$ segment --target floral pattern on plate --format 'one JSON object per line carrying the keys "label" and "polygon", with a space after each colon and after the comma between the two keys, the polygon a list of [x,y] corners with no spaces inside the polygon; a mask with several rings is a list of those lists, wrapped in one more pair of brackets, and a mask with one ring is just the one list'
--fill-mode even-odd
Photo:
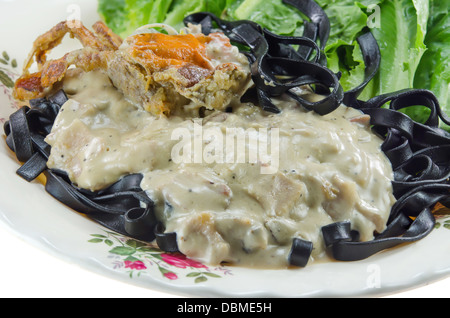
{"label": "floral pattern on plate", "polygon": [[221,278],[227,275],[232,275],[232,270],[223,266],[209,267],[199,262],[190,259],[179,253],[167,253],[162,251],[150,243],[141,242],[110,231],[105,231],[105,234],[91,234],[92,238],[87,242],[98,244],[105,244],[108,249],[109,256],[112,260],[112,267],[116,270],[120,270],[128,272],[130,278],[143,275],[149,271],[153,271],[157,269],[163,277],[169,280],[178,280],[182,278],[192,279],[196,283],[204,282],[211,278]]}
{"label": "floral pattern on plate", "polygon": [[[19,76],[17,69],[18,63],[16,59],[10,57],[10,56],[6,51],[2,51],[0,58],[0,89],[3,93],[9,100],[9,104],[13,110],[18,109],[18,102],[13,98],[12,93],[15,81]],[[3,118],[0,118],[0,122],[2,123],[7,119]]]}
{"label": "floral pattern on plate", "polygon": [[445,208],[442,204],[438,203],[435,208],[434,210],[435,218],[436,216],[436,221],[435,230],[441,228],[449,229],[450,231],[450,208]]}

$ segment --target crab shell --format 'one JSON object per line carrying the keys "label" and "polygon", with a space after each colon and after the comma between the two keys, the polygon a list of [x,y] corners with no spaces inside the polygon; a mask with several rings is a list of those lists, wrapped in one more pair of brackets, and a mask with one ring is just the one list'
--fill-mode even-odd
{"label": "crab shell", "polygon": [[[14,94],[16,99],[24,101],[47,96],[56,84],[63,80],[70,66],[74,66],[88,72],[97,69],[104,69],[113,83],[129,100],[155,115],[169,115],[177,108],[185,106],[195,109],[202,108],[223,110],[234,100],[241,97],[248,87],[251,81],[248,59],[230,44],[230,40],[221,33],[202,34],[193,28],[192,33],[168,34],[145,30],[136,33],[123,40],[115,34],[102,22],[98,22],[93,25],[93,33],[77,21],[63,21],[36,39],[31,52],[24,65],[23,74],[15,83]],[[59,59],[47,60],[48,53],[61,42],[67,33],[81,42],[83,48],[68,53]],[[35,61],[39,70],[31,74],[29,70]]]}

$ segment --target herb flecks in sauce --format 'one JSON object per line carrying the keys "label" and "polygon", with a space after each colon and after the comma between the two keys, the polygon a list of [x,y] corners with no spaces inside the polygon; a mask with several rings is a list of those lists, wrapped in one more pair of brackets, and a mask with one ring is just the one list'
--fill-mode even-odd
{"label": "herb flecks in sauce", "polygon": [[[168,232],[177,232],[179,250],[189,257],[210,264],[226,261],[246,266],[285,267],[293,237],[299,237],[314,243],[312,258],[317,260],[326,258],[320,227],[334,222],[349,220],[364,240],[373,240],[373,232],[383,232],[394,199],[392,195],[392,171],[390,163],[380,149],[382,140],[371,132],[360,111],[342,106],[331,114],[324,116],[305,111],[293,101],[278,100],[277,104],[283,111],[279,114],[267,114],[258,107],[247,104],[236,105],[232,114],[218,111],[207,114],[200,121],[204,133],[211,127],[220,131],[235,127],[244,129],[277,128],[279,132],[279,160],[274,172],[261,174],[261,163],[255,162],[234,163],[200,162],[177,163],[172,157],[172,150],[181,141],[172,137],[172,132],[181,127],[194,135],[198,118],[194,119],[188,114],[166,117],[156,117],[131,104],[111,85],[107,76],[100,71],[88,73],[77,73],[65,79],[63,89],[71,92],[70,99],[64,106],[57,119],[54,128],[46,140],[52,147],[52,153],[48,163],[49,167],[67,171],[73,182],[81,187],[93,190],[100,189],[131,173],[143,173],[142,187],[156,203],[156,212]],[[244,148],[249,155],[252,143],[248,138]],[[202,149],[206,149],[210,140],[203,138]],[[257,139],[262,136],[249,134]],[[272,146],[269,138],[268,150]],[[83,90],[83,84],[90,84]]]}

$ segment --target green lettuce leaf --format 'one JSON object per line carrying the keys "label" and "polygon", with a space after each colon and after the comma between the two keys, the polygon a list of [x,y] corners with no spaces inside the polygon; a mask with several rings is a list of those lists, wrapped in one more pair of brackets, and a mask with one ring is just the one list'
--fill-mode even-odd
{"label": "green lettuce leaf", "polygon": [[331,28],[328,43],[330,45],[335,45],[336,42],[341,41],[351,44],[367,25],[368,16],[361,6],[360,7],[356,1],[323,1],[317,1],[325,11],[330,21]]}
{"label": "green lettuce leaf", "polygon": [[170,25],[177,29],[183,28],[183,21],[184,17],[192,13],[202,11],[208,11],[220,16],[226,7],[232,1],[222,0],[123,0],[98,0],[98,11],[100,15],[110,28],[116,33],[123,37],[130,35],[135,30],[141,26],[152,23],[165,23]]}
{"label": "green lettuce leaf", "polygon": [[221,1],[205,0],[192,0],[188,1],[184,0],[175,0],[171,8],[167,13],[164,23],[168,24],[172,26],[177,29],[184,27],[183,20],[187,15],[197,12],[205,11],[213,13],[220,16],[226,4],[226,1],[220,0]]}
{"label": "green lettuce leaf", "polygon": [[143,0],[125,0],[126,4],[127,20],[129,22],[125,31],[127,34],[131,33],[135,30],[141,26],[149,23],[149,18],[153,5],[153,1]]}
{"label": "green lettuce leaf", "polygon": [[327,14],[331,27],[329,40],[325,48],[325,52],[328,62],[328,67],[335,72],[342,72],[341,84],[345,90],[349,90],[359,85],[364,80],[364,71],[365,67],[362,55],[356,39],[366,27],[368,17],[362,8],[354,1],[336,1],[336,3],[332,3],[322,0],[320,4]]}
{"label": "green lettuce leaf", "polygon": [[122,35],[125,30],[126,30],[127,26],[127,20],[126,5],[125,0],[98,0],[98,12],[103,21],[117,34]]}
{"label": "green lettuce leaf", "polygon": [[414,77],[420,61],[426,49],[424,41],[428,16],[427,1],[397,0],[385,0],[381,5],[380,17],[381,21],[381,28],[374,28],[371,30],[375,37],[380,48],[382,58],[379,72],[372,83],[371,88],[372,91],[368,93],[368,97],[413,87]]}
{"label": "green lettuce leaf", "polygon": [[166,18],[167,13],[171,7],[173,0],[154,0],[153,3],[151,11],[148,18],[148,23],[159,23],[163,22]]}
{"label": "green lettuce leaf", "polygon": [[[450,18],[448,14],[448,1],[436,0],[430,1],[430,15],[427,27],[427,33],[425,39],[425,43],[427,50],[424,54],[419,64],[414,80],[414,88],[425,88],[431,90],[437,97],[443,110],[450,115],[450,98],[449,94],[450,86],[450,50],[449,46],[450,40]],[[426,110],[416,109],[413,115],[421,120],[425,119],[427,114]],[[441,123],[443,129],[450,130],[450,127]]]}
{"label": "green lettuce leaf", "polygon": [[345,91],[355,88],[364,81],[365,66],[362,54],[359,45],[355,39],[349,43],[342,40],[338,40],[332,44],[326,46],[326,53],[328,61],[328,67],[335,72],[341,72],[341,77],[340,82]]}
{"label": "green lettuce leaf", "polygon": [[98,11],[100,15],[110,28],[116,33],[123,37],[125,37],[141,26],[150,23],[160,23],[164,20],[172,2],[171,0],[155,0],[151,1],[147,0],[99,0],[98,5]]}
{"label": "green lettuce leaf", "polygon": [[182,22],[185,16],[195,12],[203,11],[204,6],[204,1],[200,0],[192,0],[188,1],[180,0],[175,0],[174,2],[173,9],[167,15],[164,22],[176,28],[182,27]]}
{"label": "green lettuce leaf", "polygon": [[280,0],[239,0],[237,1],[229,1],[227,9],[225,13],[225,18],[236,20],[250,20],[255,22],[268,29],[269,30],[281,35],[301,35],[303,28],[303,18],[300,12],[286,5]]}

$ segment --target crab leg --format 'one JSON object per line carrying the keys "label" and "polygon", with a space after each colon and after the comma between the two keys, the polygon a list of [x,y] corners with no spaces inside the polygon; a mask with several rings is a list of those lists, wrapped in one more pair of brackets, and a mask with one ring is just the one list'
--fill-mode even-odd
{"label": "crab leg", "polygon": [[113,51],[98,51],[91,48],[85,48],[65,54],[66,55],[59,59],[47,61],[43,66],[41,71],[35,73],[22,75],[16,82],[13,94],[16,99],[23,100],[29,100],[42,97],[51,89],[53,85],[63,79],[69,67],[73,65],[84,70],[86,72],[88,72],[99,68],[106,69],[108,61]]}
{"label": "crab leg", "polygon": [[27,73],[33,62],[34,57],[39,67],[42,67],[46,61],[47,53],[52,49],[60,44],[67,33],[69,33],[72,38],[77,38],[84,47],[91,47],[99,50],[112,49],[112,47],[95,36],[95,34],[82,25],[80,22],[74,21],[70,24],[67,20],[59,23],[49,31],[41,35],[34,41],[33,48],[25,62],[23,72]]}
{"label": "crab leg", "polygon": [[[75,21],[65,21],[58,24],[50,30],[36,39],[32,50],[24,64],[23,75],[16,81],[14,91],[14,97],[20,100],[27,100],[42,97],[48,89],[51,89],[53,84],[63,79],[68,68],[72,65],[79,67],[86,71],[90,71],[97,68],[106,68],[106,63],[111,53],[117,50],[122,43],[122,39],[111,31],[103,22],[98,22],[93,25],[94,33],[84,27],[81,22]],[[59,45],[68,32],[72,38],[77,38],[83,46],[83,49],[78,50],[68,53],[59,59],[47,61],[47,55],[49,51]],[[38,71],[34,73],[30,74],[29,69],[32,65],[35,59],[38,66]]]}
{"label": "crab leg", "polygon": [[111,50],[118,50],[123,41],[121,37],[116,34],[101,21],[97,21],[93,26],[93,29],[95,33],[104,45],[105,45]]}

